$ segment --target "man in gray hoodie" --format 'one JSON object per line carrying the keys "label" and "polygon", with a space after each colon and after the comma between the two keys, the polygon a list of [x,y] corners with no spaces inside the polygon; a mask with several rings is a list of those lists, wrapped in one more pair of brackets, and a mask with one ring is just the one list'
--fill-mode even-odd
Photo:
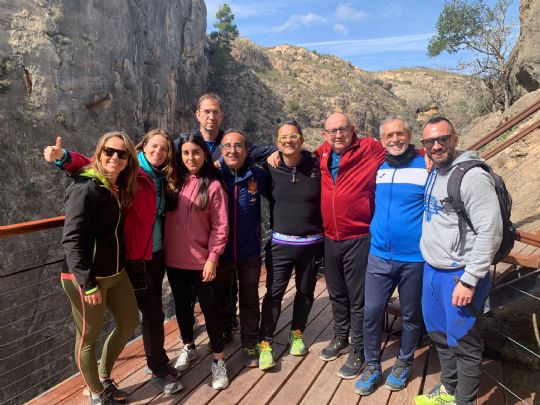
{"label": "man in gray hoodie", "polygon": [[425,261],[422,300],[423,317],[428,331],[437,349],[441,366],[441,382],[429,394],[416,397],[415,402],[419,405],[446,404],[474,404],[478,392],[483,345],[479,329],[478,318],[490,288],[489,268],[502,239],[502,219],[493,179],[480,167],[471,168],[463,178],[460,190],[465,209],[477,234],[461,221],[452,207],[447,190],[450,176],[460,162],[481,159],[476,151],[457,151],[458,138],[451,122],[444,117],[433,117],[424,126],[422,143],[435,168],[429,176],[426,185],[424,215],[420,247]]}

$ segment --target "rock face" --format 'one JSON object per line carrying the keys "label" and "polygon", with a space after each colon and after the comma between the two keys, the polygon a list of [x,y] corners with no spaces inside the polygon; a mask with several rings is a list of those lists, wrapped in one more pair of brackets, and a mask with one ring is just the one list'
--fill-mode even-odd
{"label": "rock face", "polygon": [[516,99],[528,93],[536,90],[540,88],[540,27],[537,22],[540,20],[540,2],[533,0],[521,0],[520,7],[520,36],[510,56],[511,65],[510,80],[513,97]]}
{"label": "rock face", "polygon": [[[417,111],[436,103],[440,111],[456,121],[459,129],[491,107],[488,93],[481,83],[461,75],[427,69],[405,69],[376,73],[364,71],[334,56],[318,54],[299,47],[284,45],[271,48],[263,48],[245,39],[237,39],[233,45],[227,71],[213,90],[223,97],[225,113],[225,126],[244,129],[252,140],[262,143],[273,143],[278,124],[288,118],[296,118],[304,129],[307,146],[313,148],[322,143],[321,132],[325,119],[331,112],[342,111],[348,114],[362,135],[378,136],[380,122],[390,114],[399,114],[409,119],[415,128],[417,135],[424,121],[418,118]],[[472,99],[469,94],[476,94]]]}
{"label": "rock face", "polygon": [[41,157],[43,147],[51,143],[57,134],[63,136],[65,145],[90,154],[98,137],[109,130],[124,129],[135,141],[150,127],[162,127],[174,133],[192,126],[193,115],[191,109],[192,101],[206,90],[207,62],[205,55],[206,8],[203,0],[108,1],[102,0],[36,1],[0,2],[0,116],[2,121],[0,140],[3,151],[0,168],[3,174],[0,189],[0,223],[5,224],[58,214],[57,206],[63,194],[63,186],[55,172]]}
{"label": "rock face", "polygon": [[405,100],[412,111],[416,113],[416,119],[421,123],[425,122],[431,115],[443,115],[453,122],[458,131],[474,119],[490,111],[493,103],[489,92],[481,80],[468,76],[438,70],[423,68],[402,68],[376,73],[378,77],[392,86],[392,92],[397,96]]}

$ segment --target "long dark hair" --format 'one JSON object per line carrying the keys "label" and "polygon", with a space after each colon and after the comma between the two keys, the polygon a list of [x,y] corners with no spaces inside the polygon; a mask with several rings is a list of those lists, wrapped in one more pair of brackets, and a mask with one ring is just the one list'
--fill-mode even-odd
{"label": "long dark hair", "polygon": [[200,210],[204,210],[208,203],[208,190],[211,180],[217,180],[223,185],[221,178],[213,163],[211,154],[203,137],[198,134],[190,133],[189,135],[180,137],[178,148],[179,157],[178,158],[179,165],[178,178],[178,190],[181,190],[185,182],[189,175],[189,172],[183,162],[182,155],[182,146],[186,143],[193,143],[199,146],[203,152],[205,157],[205,161],[198,174],[199,180],[199,186],[196,201],[196,207]]}
{"label": "long dark hair", "polygon": [[159,128],[157,129],[153,129],[146,133],[142,140],[136,146],[137,151],[142,151],[151,138],[157,135],[162,136],[167,141],[168,149],[167,158],[163,165],[159,168],[165,176],[166,191],[169,193],[175,192],[177,183],[176,174],[176,169],[175,148],[172,139],[166,130]]}

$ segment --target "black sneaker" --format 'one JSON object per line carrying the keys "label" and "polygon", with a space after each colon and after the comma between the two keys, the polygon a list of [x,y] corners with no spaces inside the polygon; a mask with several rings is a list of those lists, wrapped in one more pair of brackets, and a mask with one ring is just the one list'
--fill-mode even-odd
{"label": "black sneaker", "polygon": [[322,350],[319,355],[319,358],[325,361],[331,361],[336,359],[341,354],[346,353],[349,349],[349,344],[347,340],[339,339],[341,338],[334,337],[327,347]]}
{"label": "black sneaker", "polygon": [[257,349],[256,345],[255,347],[244,347],[243,350],[244,358],[246,367],[253,368],[255,368],[259,366],[259,354],[257,350]]}
{"label": "black sneaker", "polygon": [[364,360],[363,349],[358,349],[354,348],[350,351],[346,361],[342,365],[337,374],[340,377],[344,379],[351,379],[355,378],[359,375],[362,364]]}
{"label": "black sneaker", "polygon": [[119,389],[117,384],[111,379],[106,379],[101,382],[104,388],[104,394],[106,394],[108,398],[113,399],[111,400],[122,402],[126,401],[127,397],[128,397],[128,393],[124,391]]}

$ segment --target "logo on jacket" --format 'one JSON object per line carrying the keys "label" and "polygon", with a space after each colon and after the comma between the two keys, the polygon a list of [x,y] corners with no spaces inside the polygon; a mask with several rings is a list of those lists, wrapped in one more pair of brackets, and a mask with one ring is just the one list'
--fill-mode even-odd
{"label": "logo on jacket", "polygon": [[248,180],[248,186],[247,188],[249,193],[253,195],[258,193],[258,186],[257,181],[253,178],[252,178]]}
{"label": "logo on jacket", "polygon": [[432,196],[427,196],[424,202],[424,207],[425,217],[427,222],[430,222],[433,215],[438,215],[441,210],[443,210],[443,206],[440,205],[438,200]]}
{"label": "logo on jacket", "polygon": [[249,205],[256,205],[257,203],[258,185],[257,181],[253,178],[252,178],[248,180],[247,186],[247,190],[249,194]]}

